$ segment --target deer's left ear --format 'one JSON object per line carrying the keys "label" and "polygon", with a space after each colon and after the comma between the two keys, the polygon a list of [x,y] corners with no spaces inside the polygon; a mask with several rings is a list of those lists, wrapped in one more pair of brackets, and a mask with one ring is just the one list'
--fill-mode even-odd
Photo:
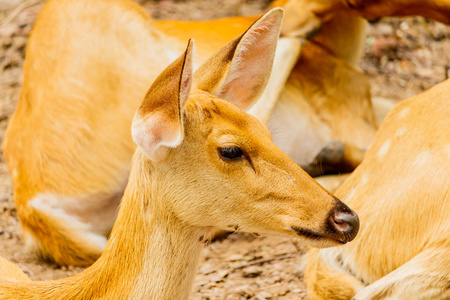
{"label": "deer's left ear", "polygon": [[268,12],[258,20],[242,35],[234,39],[226,45],[206,61],[195,73],[194,78],[195,87],[232,102],[242,109],[246,110],[257,100],[264,90],[269,78],[273,62],[283,14],[282,8],[274,8]]}
{"label": "deer's left ear", "polygon": [[181,144],[184,137],[183,118],[184,108],[188,98],[191,89],[192,75],[192,61],[194,44],[191,39],[184,54],[165,69],[158,77],[151,86],[136,113],[132,123],[132,138],[146,156],[155,161],[162,160],[167,152],[168,148],[174,148]]}

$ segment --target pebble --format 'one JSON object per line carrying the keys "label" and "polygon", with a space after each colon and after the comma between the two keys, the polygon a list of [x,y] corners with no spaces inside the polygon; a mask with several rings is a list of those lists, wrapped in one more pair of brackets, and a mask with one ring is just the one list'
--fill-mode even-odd
{"label": "pebble", "polygon": [[251,266],[246,268],[243,271],[243,276],[247,278],[252,278],[260,276],[263,272],[262,268],[261,267]]}

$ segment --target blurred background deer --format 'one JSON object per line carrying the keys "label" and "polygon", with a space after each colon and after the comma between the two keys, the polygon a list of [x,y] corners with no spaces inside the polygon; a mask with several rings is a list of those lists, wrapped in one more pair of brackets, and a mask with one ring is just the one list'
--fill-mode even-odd
{"label": "blurred background deer", "polygon": [[450,188],[449,181],[450,159],[450,79],[419,95],[400,103],[388,114],[361,164],[335,193],[357,212],[361,219],[361,233],[353,243],[333,249],[309,251],[305,279],[311,299],[450,299]]}

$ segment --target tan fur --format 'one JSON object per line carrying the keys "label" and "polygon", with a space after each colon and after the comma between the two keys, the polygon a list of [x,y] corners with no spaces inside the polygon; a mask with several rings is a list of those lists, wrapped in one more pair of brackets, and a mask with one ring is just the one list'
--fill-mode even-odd
{"label": "tan fur", "polygon": [[0,256],[0,280],[7,279],[5,278],[24,281],[28,281],[30,280],[25,274],[25,273],[12,263]]}
{"label": "tan fur", "polygon": [[[3,146],[5,157],[13,182],[15,202],[28,247],[61,265],[89,265],[101,254],[114,220],[117,207],[128,178],[130,161],[135,148],[129,129],[134,113],[148,86],[167,64],[179,56],[188,38],[195,38],[198,44],[198,58],[201,63],[224,44],[244,31],[258,17],[240,17],[204,22],[152,21],[138,4],[126,0],[48,0],[36,23],[29,41],[24,68],[24,81],[19,103],[6,132]],[[279,101],[269,100],[263,108],[274,112],[267,120],[276,144],[299,164],[314,175],[323,171],[348,170],[360,162],[356,155],[341,155],[332,163],[325,163],[321,150],[336,141],[348,154],[350,149],[365,150],[377,126],[373,122],[367,79],[354,66],[360,54],[364,29],[362,20],[341,15],[334,24],[324,25],[322,36],[304,48],[304,53],[297,64]],[[287,117],[285,105],[294,105],[292,118],[302,125],[293,127],[283,122]],[[286,78],[286,74],[275,74],[274,78]],[[348,127],[352,127],[352,134],[348,135]],[[356,85],[360,89],[350,92]],[[288,61],[294,63],[292,56]]]}
{"label": "tan fur", "polygon": [[[329,230],[330,216],[353,212],[323,188],[273,144],[270,133],[260,121],[238,108],[249,104],[247,99],[222,99],[214,95],[241,89],[239,82],[245,81],[248,74],[256,70],[255,81],[266,82],[269,75],[282,16],[281,9],[274,9],[259,20],[243,35],[232,41],[207,62],[216,68],[202,68],[192,75],[193,42],[189,43],[186,53],[166,68],[149,89],[135,116],[132,133],[139,146],[134,155],[129,179],[107,247],[99,259],[89,268],[74,277],[46,282],[34,282],[4,278],[0,283],[0,299],[65,299],[188,299],[200,251],[212,233],[218,229],[280,234],[298,237],[309,244],[321,247],[330,246],[353,239],[342,232]],[[219,149],[239,146],[245,156],[231,160],[221,156]],[[311,238],[295,228],[310,230],[321,236]],[[170,144],[173,135],[181,131],[181,140],[176,144]],[[249,44],[256,31],[262,41]],[[145,134],[156,138],[140,139],[144,128]],[[215,69],[228,71],[218,77]],[[231,84],[225,79],[235,77],[237,82]],[[254,94],[260,94],[264,88],[263,83]],[[154,152],[159,152],[156,159],[152,159]],[[151,122],[158,117],[159,123]]]}
{"label": "tan fur", "polygon": [[450,299],[450,196],[448,171],[450,167],[450,105],[450,80],[448,80],[413,98],[399,103],[387,116],[361,164],[335,193],[357,212],[361,219],[361,232],[353,243],[333,249],[315,250],[309,253],[305,279],[311,299],[387,299]]}

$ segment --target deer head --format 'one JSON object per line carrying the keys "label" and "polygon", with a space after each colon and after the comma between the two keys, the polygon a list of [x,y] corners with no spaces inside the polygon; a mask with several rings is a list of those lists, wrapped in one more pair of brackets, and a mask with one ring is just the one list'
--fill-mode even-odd
{"label": "deer head", "polygon": [[167,220],[177,219],[190,226],[213,227],[225,230],[236,229],[250,232],[286,234],[303,238],[308,244],[320,247],[330,246],[351,241],[357,233],[359,225],[357,216],[344,204],[325,190],[275,145],[267,128],[254,117],[243,111],[251,107],[265,88],[270,72],[282,17],[282,10],[278,8],[270,11],[253,24],[244,34],[231,41],[208,60],[193,74],[192,66],[194,42],[190,41],[184,55],[170,65],[153,83],[135,116],[132,126],[132,137],[139,147],[134,162],[145,165],[143,178],[149,181],[147,185],[153,199],[150,204],[152,213],[159,214]]}

